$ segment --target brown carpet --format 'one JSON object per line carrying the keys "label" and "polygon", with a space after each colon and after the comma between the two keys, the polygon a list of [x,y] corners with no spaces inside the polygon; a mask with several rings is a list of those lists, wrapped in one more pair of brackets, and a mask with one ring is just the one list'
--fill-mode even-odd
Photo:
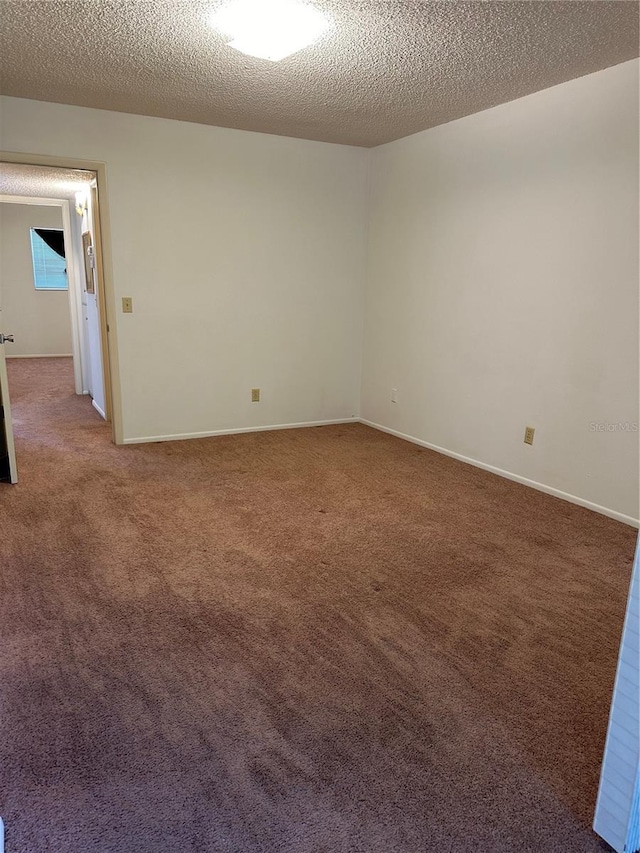
{"label": "brown carpet", "polygon": [[7,853],[322,853],[519,853],[526,851],[584,853],[606,849],[590,829],[636,532],[622,524],[356,424],[119,448],[87,399],[74,397],[70,363],[53,359],[9,363],[20,477],[18,486],[0,486],[1,624],[1,804],[7,828]]}

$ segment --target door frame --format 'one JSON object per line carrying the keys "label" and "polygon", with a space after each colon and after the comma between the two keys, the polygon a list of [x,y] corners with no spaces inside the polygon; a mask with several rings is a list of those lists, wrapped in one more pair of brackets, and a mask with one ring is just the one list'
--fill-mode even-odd
{"label": "door frame", "polygon": [[111,422],[113,442],[117,445],[123,444],[123,420],[116,318],[116,302],[113,276],[109,211],[108,204],[106,163],[99,161],[90,161],[73,158],[15,152],[0,151],[0,161],[15,164],[75,169],[94,172],[96,176],[96,192],[93,198],[96,203],[94,223],[97,278],[96,283],[101,320],[100,325],[100,335],[107,420]]}

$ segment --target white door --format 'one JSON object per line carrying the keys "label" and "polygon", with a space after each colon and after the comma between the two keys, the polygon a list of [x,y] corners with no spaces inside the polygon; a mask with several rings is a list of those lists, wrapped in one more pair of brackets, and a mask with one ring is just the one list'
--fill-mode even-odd
{"label": "white door", "polygon": [[2,326],[2,311],[0,307],[0,479],[7,480],[12,483],[17,483],[17,470],[10,405],[5,353],[5,345],[12,343],[12,336],[4,337]]}
{"label": "white door", "polygon": [[633,853],[640,849],[640,567],[640,540],[639,536],[634,562],[615,680],[593,829],[616,851]]}

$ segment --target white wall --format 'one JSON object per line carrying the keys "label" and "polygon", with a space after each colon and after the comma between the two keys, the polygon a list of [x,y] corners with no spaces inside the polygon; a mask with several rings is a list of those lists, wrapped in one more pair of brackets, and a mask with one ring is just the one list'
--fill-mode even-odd
{"label": "white wall", "polygon": [[[369,232],[368,272],[361,416],[372,422],[633,518],[638,519],[638,432],[593,431],[591,424],[638,423],[638,61],[632,61],[373,150]],[[534,446],[522,443],[526,424],[536,429]],[[391,403],[391,388],[398,388],[398,403]]]}
{"label": "white wall", "polygon": [[30,229],[35,227],[63,229],[61,208],[7,203],[0,203],[0,299],[3,309],[3,327],[0,331],[5,334],[14,333],[15,343],[6,346],[7,356],[30,355],[71,355],[72,347],[69,296],[67,291],[36,291],[34,285],[30,238]]}
{"label": "white wall", "polygon": [[[125,440],[271,425],[349,418],[358,413],[363,307],[367,152],[360,149],[137,116],[3,97],[1,147],[6,150],[106,161],[114,279],[118,305],[122,296],[133,296],[134,314],[116,316]],[[250,403],[250,388],[262,389],[262,403]]]}

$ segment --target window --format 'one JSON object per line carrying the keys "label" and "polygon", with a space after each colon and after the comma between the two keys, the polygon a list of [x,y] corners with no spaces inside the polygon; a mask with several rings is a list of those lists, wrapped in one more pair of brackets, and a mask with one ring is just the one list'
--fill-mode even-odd
{"label": "window", "polygon": [[35,290],[68,290],[68,285],[63,231],[58,229],[31,228],[30,233]]}

